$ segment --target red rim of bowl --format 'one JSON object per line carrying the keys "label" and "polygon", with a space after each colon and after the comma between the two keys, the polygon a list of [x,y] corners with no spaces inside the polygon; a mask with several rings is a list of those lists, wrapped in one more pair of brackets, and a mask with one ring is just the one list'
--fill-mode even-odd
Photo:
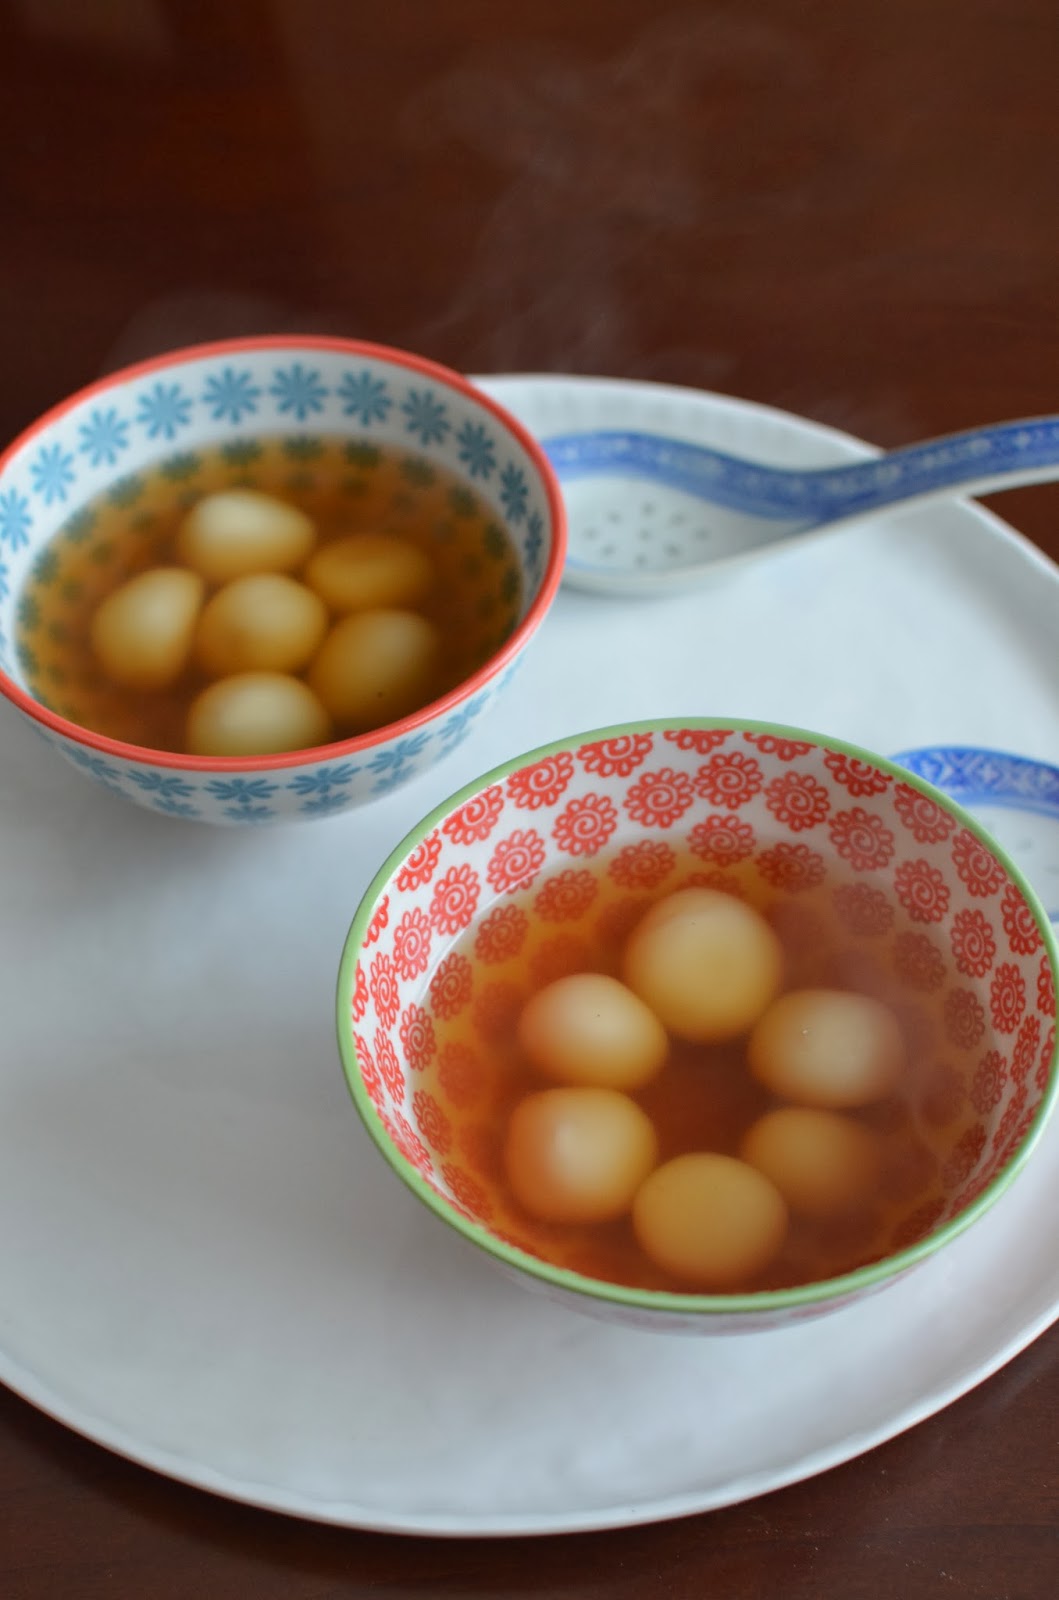
{"label": "red rim of bowl", "polygon": [[358,753],[411,732],[458,707],[488,683],[516,657],[542,621],[560,584],[566,551],[567,521],[558,481],[540,445],[514,416],[457,372],[431,360],[385,345],[335,336],[285,334],[234,338],[187,346],[124,367],[84,387],[41,415],[0,454],[0,473],[31,440],[81,403],[129,380],[195,360],[237,352],[292,349],[317,350],[384,360],[431,378],[469,398],[493,415],[527,452],[539,472],[547,496],[553,529],[552,548],[539,588],[524,618],[504,645],[484,665],[448,693],[398,721],[368,733],[306,749],[265,756],[201,757],[126,743],[86,729],[43,706],[0,670],[0,691],[32,719],[68,739],[103,753],[154,765],[195,771],[222,772],[277,770],[305,764],[308,759],[332,759]]}

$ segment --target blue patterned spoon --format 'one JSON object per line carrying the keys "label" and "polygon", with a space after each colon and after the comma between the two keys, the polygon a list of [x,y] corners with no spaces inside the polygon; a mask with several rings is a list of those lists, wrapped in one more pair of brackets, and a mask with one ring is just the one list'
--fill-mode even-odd
{"label": "blue patterned spoon", "polygon": [[823,468],[795,470],[767,465],[704,446],[650,433],[622,430],[586,431],[544,438],[541,442],[563,486],[572,523],[566,579],[574,585],[614,592],[661,592],[707,576],[715,566],[800,536],[881,511],[952,494],[979,494],[1059,478],[1059,418],[1046,417],[1003,423],[908,446],[870,460]]}

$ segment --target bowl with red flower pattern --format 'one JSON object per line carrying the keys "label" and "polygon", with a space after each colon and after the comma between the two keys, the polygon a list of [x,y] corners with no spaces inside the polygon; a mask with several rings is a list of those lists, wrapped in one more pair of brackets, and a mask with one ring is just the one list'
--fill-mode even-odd
{"label": "bowl with red flower pattern", "polygon": [[516,1280],[602,1318],[665,1331],[734,1332],[778,1327],[830,1311],[883,1288],[947,1246],[998,1201],[1031,1155],[1057,1097],[1055,936],[1032,888],[982,827],[944,793],[895,763],[839,740],[787,726],[709,719],[663,719],[579,733],[499,766],[430,812],[384,863],[360,904],[342,953],[337,1000],[339,1050],[354,1104],[384,1159],[427,1208]]}

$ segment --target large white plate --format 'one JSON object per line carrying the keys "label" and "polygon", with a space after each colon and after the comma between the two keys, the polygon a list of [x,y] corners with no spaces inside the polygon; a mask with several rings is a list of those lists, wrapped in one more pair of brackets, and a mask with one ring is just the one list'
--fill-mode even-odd
{"label": "large white plate", "polygon": [[[1041,1220],[1059,1211],[1059,1121],[1005,1201],[938,1260],[862,1306],[784,1333],[698,1341],[613,1329],[521,1291],[424,1211],[375,1155],[347,1098],[332,1036],[332,991],[341,942],[360,894],[381,858],[431,804],[490,765],[557,735],[642,715],[715,714],[782,719],[891,751],[944,741],[1005,748],[1054,761],[1059,744],[1057,571],[981,509],[950,502],[763,557],[686,596],[640,604],[562,593],[501,707],[441,766],[367,811],[275,830],[215,831],[142,812],[77,778],[4,705],[0,719],[0,1039],[0,1379],[82,1433],[164,1473],[238,1499],[340,1524],[426,1533],[496,1534],[586,1529],[655,1520],[737,1501],[843,1461],[945,1405],[1014,1355],[1059,1315],[1059,1242]],[[778,461],[823,463],[864,453],[864,446],[796,419],[711,395],[582,381],[501,379],[488,386],[543,433],[598,420],[601,400],[637,423]]]}

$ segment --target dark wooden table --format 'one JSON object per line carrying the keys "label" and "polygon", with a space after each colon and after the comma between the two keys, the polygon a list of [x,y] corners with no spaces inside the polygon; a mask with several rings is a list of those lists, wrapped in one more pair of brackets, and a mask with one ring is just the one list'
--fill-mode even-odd
{"label": "dark wooden table", "polygon": [[[789,408],[888,445],[1004,417],[1059,410],[1059,12],[1053,0],[657,0],[386,0],[9,0],[0,7],[0,434],[5,438],[100,370],[172,345],[239,332],[328,329],[412,348],[465,370],[549,370],[645,377],[714,388]],[[1052,1330],[1001,1373],[938,1417],[843,1468],[741,1507],[660,1526],[542,1541],[414,1541],[312,1526],[215,1500],[131,1466],[0,1393],[0,1594],[7,1600],[142,1600],[357,1596],[628,1596],[1042,1600],[1059,1592],[1059,1330]],[[1006,495],[997,508],[1054,556],[1059,555],[1059,486]]]}

